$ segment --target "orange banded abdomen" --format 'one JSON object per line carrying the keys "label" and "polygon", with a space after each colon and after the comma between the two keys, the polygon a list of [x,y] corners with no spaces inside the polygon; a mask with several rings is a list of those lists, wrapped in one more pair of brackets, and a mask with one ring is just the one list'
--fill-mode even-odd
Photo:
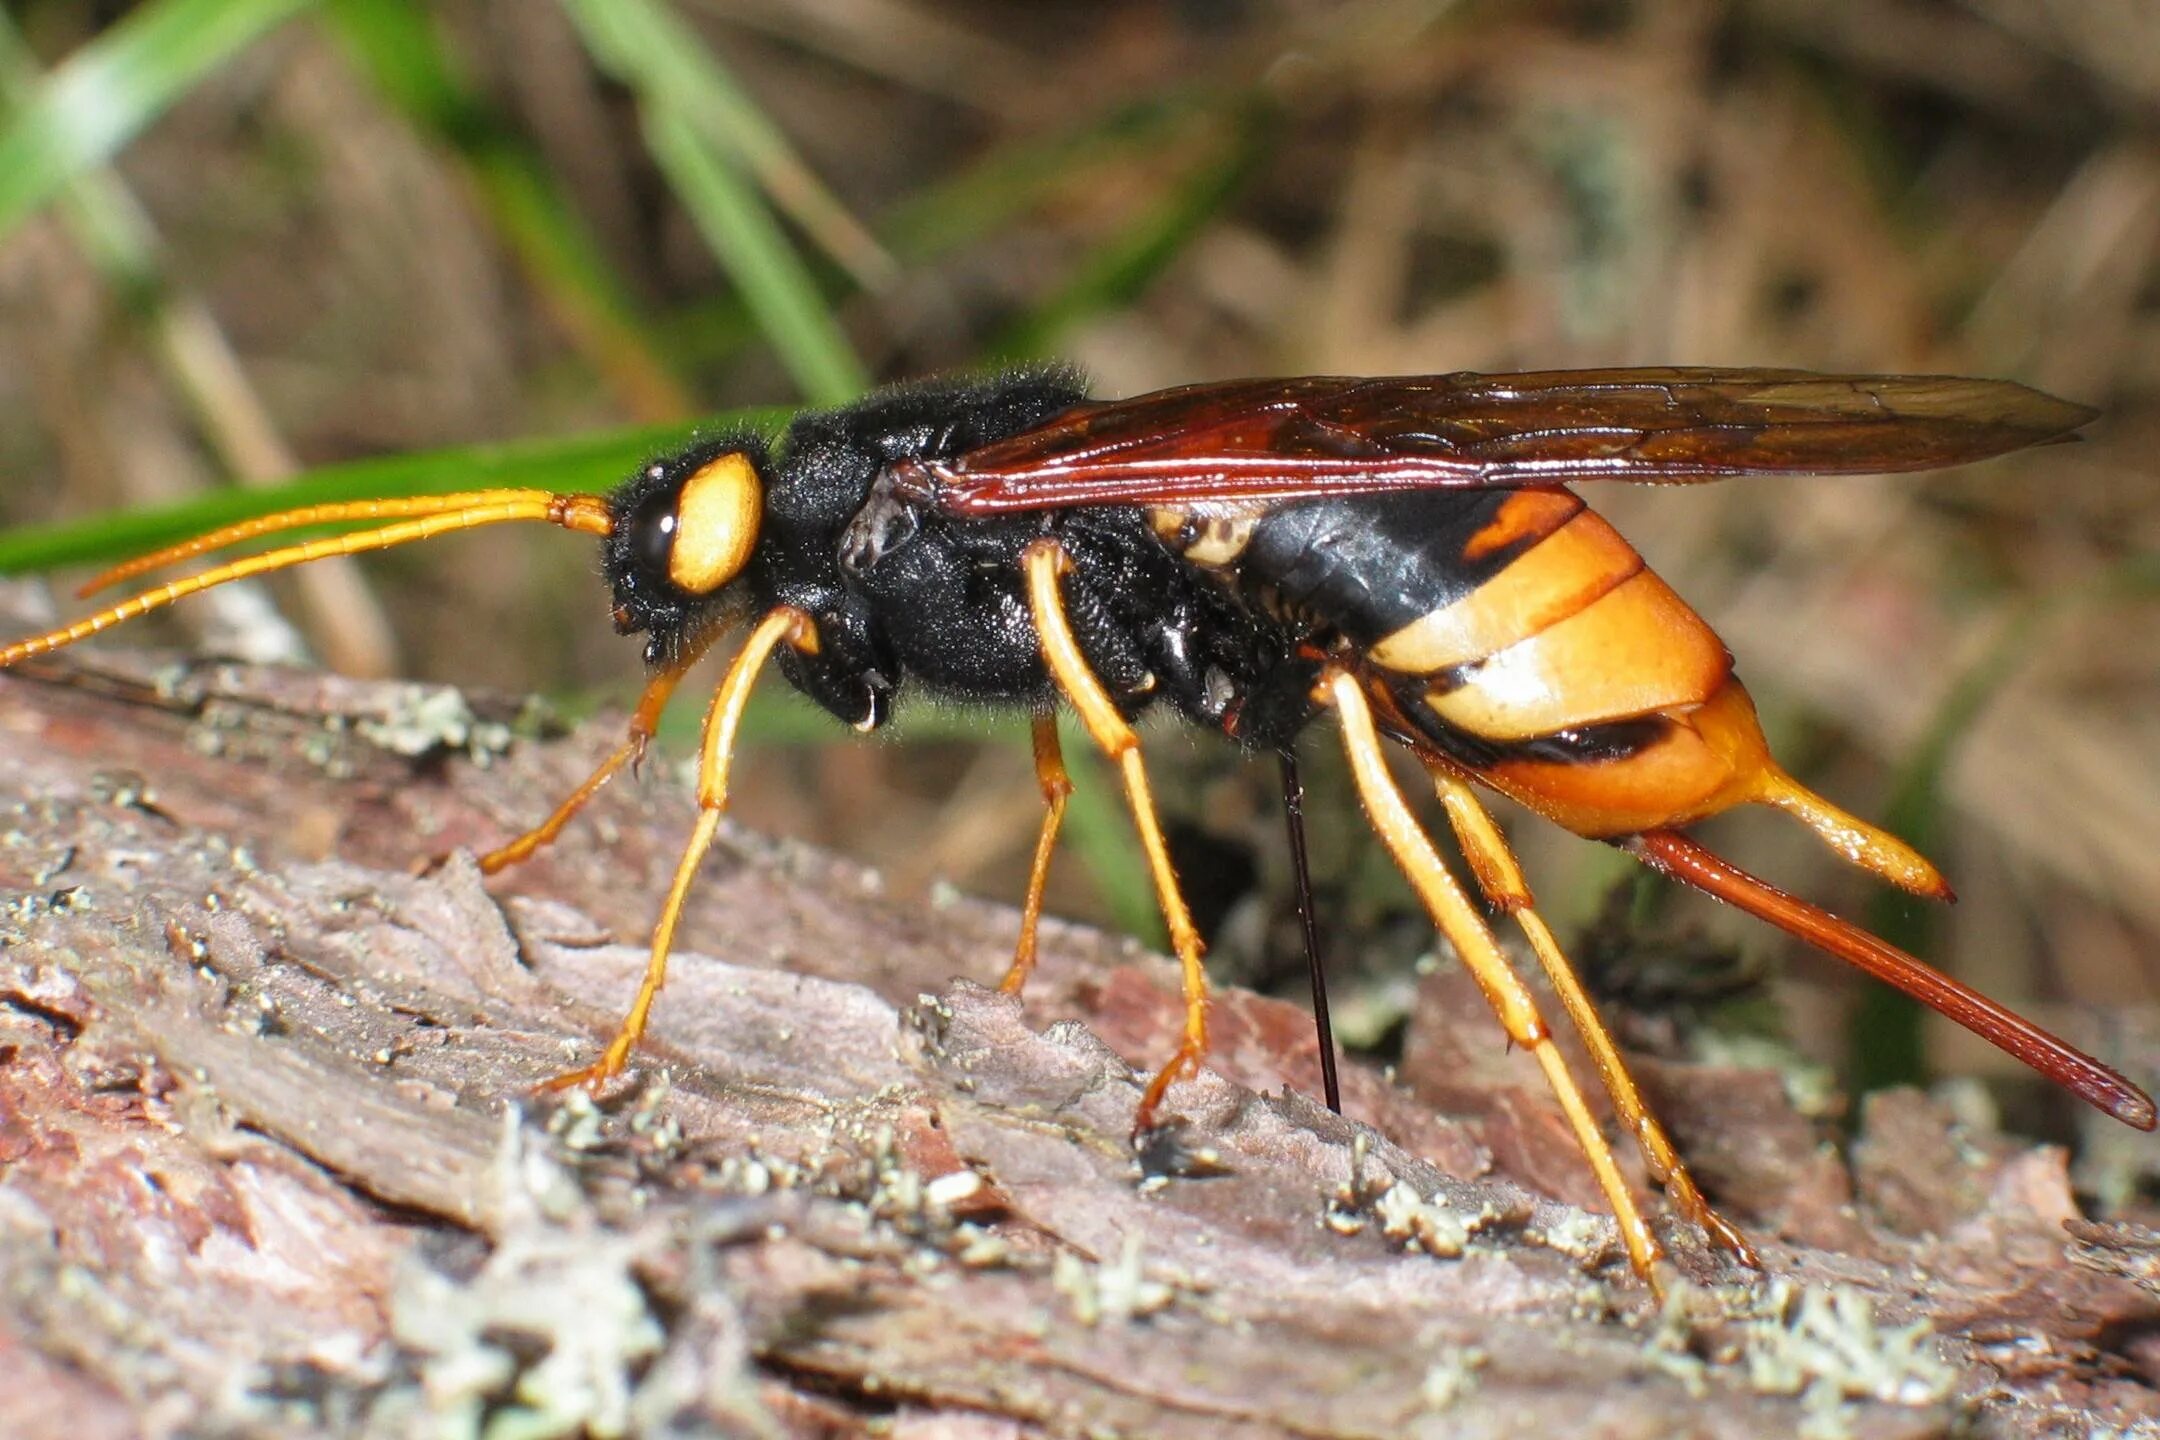
{"label": "orange banded abdomen", "polygon": [[1282,615],[1332,629],[1362,669],[1384,712],[1463,767],[1575,832],[1600,838],[1663,828],[1762,797],[1765,776],[1777,773],[1723,643],[1608,523],[1564,488],[1501,491],[1431,491],[1329,500],[1195,516],[1166,510],[1152,512],[1158,534],[1194,564],[1235,574],[1240,586]]}
{"label": "orange banded abdomen", "polygon": [[1768,755],[1746,692],[1732,676],[1730,655],[1713,631],[1601,516],[1585,508],[1464,597],[1383,639],[1368,652],[1395,704],[1419,730],[1501,790],[1580,834],[1623,835],[1680,824],[1753,798]]}

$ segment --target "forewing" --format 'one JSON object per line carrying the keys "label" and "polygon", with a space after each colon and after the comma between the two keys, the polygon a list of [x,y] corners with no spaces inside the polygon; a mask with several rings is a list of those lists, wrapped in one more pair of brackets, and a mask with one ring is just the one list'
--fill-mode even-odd
{"label": "forewing", "polygon": [[929,467],[936,504],[954,514],[978,514],[1099,504],[1181,504],[1216,499],[1280,499],[1429,487],[1486,487],[1598,479],[1684,483],[1743,474],[1848,474],[1919,470],[1966,463],[2067,436],[2098,413],[2012,382],[1935,376],[1840,376],[1788,370],[1672,368],[1375,378],[1313,377],[1193,386],[1078,408],[1032,430]]}

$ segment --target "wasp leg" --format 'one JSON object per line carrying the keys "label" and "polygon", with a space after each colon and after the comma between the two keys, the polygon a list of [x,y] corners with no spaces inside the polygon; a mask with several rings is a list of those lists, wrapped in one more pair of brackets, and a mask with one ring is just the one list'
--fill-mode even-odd
{"label": "wasp leg", "polygon": [[1038,709],[1032,717],[1032,739],[1036,774],[1046,808],[1037,839],[1014,957],[999,987],[1004,994],[1020,994],[1037,960],[1037,934],[1052,856],[1068,800],[1073,787],[1063,761],[1054,708]]}
{"label": "wasp leg", "polygon": [[806,653],[814,653],[817,645],[814,623],[806,613],[786,605],[769,612],[751,634],[727,670],[704,721],[698,788],[699,818],[679,863],[653,935],[649,963],[634,1001],[602,1056],[591,1065],[553,1078],[538,1088],[552,1090],[596,1085],[620,1073],[645,1028],[652,1005],[664,982],[673,938],[695,874],[714,837],[727,804],[729,774],[740,724],[755,678],[774,649],[784,642]]}
{"label": "wasp leg", "polygon": [[1173,948],[1180,962],[1186,1013],[1182,1037],[1175,1055],[1150,1081],[1135,1114],[1134,1135],[1139,1138],[1155,1128],[1158,1108],[1171,1084],[1196,1072],[1208,1045],[1207,1021],[1208,982],[1202,962],[1203,946],[1178,885],[1157,815],[1136,735],[1089,666],[1068,622],[1059,579],[1070,567],[1070,558],[1054,539],[1044,538],[1031,543],[1021,556],[1033,618],[1047,667],[1093,739],[1117,765],[1152,875]]}
{"label": "wasp leg", "polygon": [[688,647],[678,661],[654,676],[645,688],[631,717],[626,737],[541,824],[481,856],[478,862],[483,873],[492,875],[516,865],[555,840],[568,823],[626,764],[634,766],[639,763],[657,730],[660,718],[683,676],[702,656],[705,644]]}
{"label": "wasp leg", "polygon": [[1628,1189],[1612,1152],[1525,985],[1506,960],[1494,936],[1413,815],[1390,774],[1368,702],[1356,677],[1339,669],[1329,671],[1322,681],[1325,698],[1339,711],[1344,742],[1357,788],[1373,825],[1436,924],[1469,969],[1510,1039],[1536,1057],[1610,1206],[1633,1267],[1654,1292],[1663,1293],[1656,1268],[1664,1253]]}
{"label": "wasp leg", "polygon": [[1751,1268],[1760,1268],[1760,1261],[1742,1234],[1707,1203],[1661,1125],[1650,1111],[1575,970],[1535,907],[1525,875],[1501,832],[1469,784],[1442,760],[1422,755],[1458,842],[1487,900],[1495,908],[1515,918],[1590,1055],[1622,1124],[1636,1137],[1649,1169],[1682,1214]]}

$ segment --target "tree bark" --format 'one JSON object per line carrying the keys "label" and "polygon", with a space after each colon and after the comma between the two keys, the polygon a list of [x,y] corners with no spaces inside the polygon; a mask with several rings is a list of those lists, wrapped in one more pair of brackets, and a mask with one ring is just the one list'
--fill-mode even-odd
{"label": "tree bark", "polygon": [[703,871],[648,1044],[599,1103],[534,1096],[535,1083],[592,1055],[636,987],[647,932],[693,811],[670,776],[617,781],[557,845],[507,877],[484,881],[467,854],[538,819],[617,738],[611,721],[545,740],[512,738],[513,709],[434,688],[90,651],[0,683],[0,1376],[0,1433],[26,1440],[144,1435],[1667,1436],[2053,1434],[2160,1420],[2160,1248],[2150,1232],[2080,1220],[2059,1153],[1964,1129],[1918,1095],[1879,1100],[1849,1153],[1791,1105],[1775,1073],[1661,1063],[1644,1073],[1714,1196],[1760,1243],[1768,1278],[1742,1273],[1676,1222],[1663,1225],[1687,1281],[1661,1311],[1626,1266],[1551,1101],[1462,983],[1434,978],[1399,1078],[1352,1067],[1345,1121],[1305,1098],[1313,1043],[1302,1011],[1237,991],[1220,996],[1210,1071],[1172,1095],[1212,1173],[1140,1186],[1126,1136],[1144,1069],[1169,1054],[1179,1013],[1172,968],[1129,944],[1052,922],[1025,1006],[984,989],[1010,952],[1014,912],[970,901],[895,901],[848,862],[729,829]]}

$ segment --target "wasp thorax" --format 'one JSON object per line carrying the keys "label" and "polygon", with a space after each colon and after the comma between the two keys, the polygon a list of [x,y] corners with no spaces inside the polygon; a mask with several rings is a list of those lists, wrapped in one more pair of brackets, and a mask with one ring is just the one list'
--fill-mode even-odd
{"label": "wasp thorax", "polygon": [[693,472],[683,484],[673,510],[649,517],[650,532],[636,537],[640,548],[656,562],[664,556],[664,574],[686,594],[700,596],[710,594],[739,575],[748,561],[757,540],[762,504],[762,484],[750,455],[737,451],[720,455]]}

